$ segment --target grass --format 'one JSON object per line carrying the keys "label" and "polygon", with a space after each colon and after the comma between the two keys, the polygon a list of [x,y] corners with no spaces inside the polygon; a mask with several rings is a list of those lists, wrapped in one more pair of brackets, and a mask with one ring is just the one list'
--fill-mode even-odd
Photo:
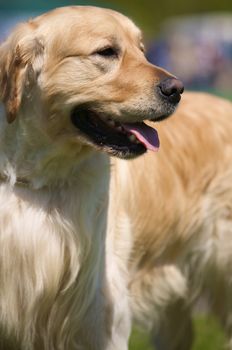
{"label": "grass", "polygon": [[143,332],[136,329],[134,329],[131,336],[129,346],[129,350],[154,350],[150,344],[149,337],[149,335]]}
{"label": "grass", "polygon": [[219,325],[214,318],[206,317],[201,316],[201,317],[196,318],[194,322],[195,332],[196,336],[195,337],[195,341],[194,345],[193,350],[221,350],[225,349],[226,339],[225,335]]}
{"label": "grass", "polygon": [[[205,316],[199,316],[194,318],[195,339],[192,350],[223,350],[226,342],[225,336],[219,325],[214,318],[209,317]],[[149,335],[144,332],[138,331],[137,329],[133,330],[130,342],[129,350],[154,350],[150,344],[149,339]]]}

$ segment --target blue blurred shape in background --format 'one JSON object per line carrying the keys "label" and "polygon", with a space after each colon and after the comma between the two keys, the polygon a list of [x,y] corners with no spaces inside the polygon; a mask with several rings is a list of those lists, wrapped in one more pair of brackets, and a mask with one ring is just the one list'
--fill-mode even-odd
{"label": "blue blurred shape in background", "polygon": [[156,40],[152,43],[148,52],[148,59],[155,64],[160,65],[169,70],[183,80],[185,85],[193,89],[198,89],[231,90],[232,82],[232,14],[227,13],[223,14],[217,14],[213,14],[176,18],[169,20],[163,24],[159,35]]}
{"label": "blue blurred shape in background", "polygon": [[[217,12],[205,14],[198,14],[179,17],[170,17],[162,23],[158,34],[155,28],[155,18],[153,23],[154,27],[150,23],[151,31],[155,39],[150,39],[150,43],[147,55],[149,60],[155,64],[165,68],[178,76],[184,83],[187,88],[196,89],[201,89],[226,92],[232,90],[232,12],[228,10],[228,12]],[[89,1],[85,0],[81,1],[69,0],[37,0],[32,2],[31,0],[0,0],[0,42],[7,36],[10,31],[17,23],[57,7],[69,5],[93,5],[107,7],[112,7],[121,11],[121,6],[114,1],[107,2],[104,0]],[[129,9],[134,9],[132,2],[125,1]],[[139,8],[144,8],[136,3],[137,13]],[[144,13],[144,23],[146,23],[146,16]],[[152,3],[147,1],[147,5]]]}

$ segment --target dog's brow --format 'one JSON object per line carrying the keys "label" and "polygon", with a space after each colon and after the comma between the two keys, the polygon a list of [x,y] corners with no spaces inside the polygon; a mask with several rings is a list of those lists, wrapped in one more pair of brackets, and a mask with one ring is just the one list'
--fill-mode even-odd
{"label": "dog's brow", "polygon": [[115,35],[109,35],[111,36],[107,36],[106,39],[107,41],[108,39],[109,43],[113,45],[118,43],[119,40],[118,39]]}
{"label": "dog's brow", "polygon": [[113,36],[108,36],[103,39],[97,43],[96,44],[97,48],[101,49],[103,47],[111,46],[119,48],[120,44],[119,46],[120,41],[117,37],[112,35]]}

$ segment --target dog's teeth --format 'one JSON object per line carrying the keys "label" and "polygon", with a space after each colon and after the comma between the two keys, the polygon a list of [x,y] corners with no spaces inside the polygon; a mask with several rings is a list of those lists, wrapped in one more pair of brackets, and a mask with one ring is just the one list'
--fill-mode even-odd
{"label": "dog's teeth", "polygon": [[135,142],[137,140],[135,135],[130,135],[129,138],[131,142]]}

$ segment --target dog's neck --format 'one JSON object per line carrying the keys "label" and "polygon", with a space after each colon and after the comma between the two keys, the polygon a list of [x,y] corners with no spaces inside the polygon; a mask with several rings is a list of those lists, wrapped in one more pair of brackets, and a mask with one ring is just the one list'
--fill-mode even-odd
{"label": "dog's neck", "polygon": [[[23,125],[19,120],[8,126],[4,118],[0,118],[0,183],[1,199],[4,204],[4,209],[1,213],[9,239],[13,238],[15,242],[21,241],[22,237],[27,241],[25,253],[21,248],[25,245],[17,245],[18,249],[13,252],[16,263],[15,274],[20,274],[20,267],[23,263],[25,254],[30,254],[30,247],[37,247],[34,251],[35,257],[30,265],[25,266],[25,275],[32,275],[35,280],[35,287],[39,284],[41,276],[37,270],[41,268],[46,277],[42,291],[28,290],[27,283],[23,288],[23,295],[31,295],[39,300],[42,294],[50,291],[49,297],[58,313],[51,313],[48,320],[49,325],[54,325],[54,332],[59,339],[58,344],[66,344],[68,333],[75,334],[82,327],[83,319],[88,317],[87,309],[98,300],[102,307],[105,302],[102,297],[105,292],[105,250],[108,198],[109,176],[110,167],[108,157],[102,153],[91,151],[82,152],[82,156],[74,149],[69,149],[70,153],[58,149],[46,140],[42,134],[36,136],[37,132],[32,130],[33,135],[27,135],[29,128],[25,130]],[[6,277],[6,285],[11,285],[12,281],[11,274]],[[56,320],[53,316],[60,317],[59,329],[56,329]],[[14,292],[12,296],[16,306],[18,293]],[[14,208],[12,220],[9,220],[9,212]],[[63,291],[57,296],[57,290]],[[66,312],[70,316],[66,320]],[[41,261],[38,267],[35,263]],[[66,302],[64,313],[64,298]],[[27,308],[25,314],[30,313]]]}
{"label": "dog's neck", "polygon": [[91,147],[78,143],[70,144],[53,141],[41,131],[39,127],[35,127],[29,120],[35,120],[41,118],[38,116],[29,117],[27,121],[19,115],[17,119],[10,125],[7,123],[4,109],[0,107],[0,182],[8,182],[12,185],[27,186],[34,189],[39,189],[45,187],[57,188],[67,186],[72,186],[82,181],[82,174],[88,174],[95,171],[97,179],[99,166],[94,169],[94,164],[107,163],[106,156],[94,151]]}

